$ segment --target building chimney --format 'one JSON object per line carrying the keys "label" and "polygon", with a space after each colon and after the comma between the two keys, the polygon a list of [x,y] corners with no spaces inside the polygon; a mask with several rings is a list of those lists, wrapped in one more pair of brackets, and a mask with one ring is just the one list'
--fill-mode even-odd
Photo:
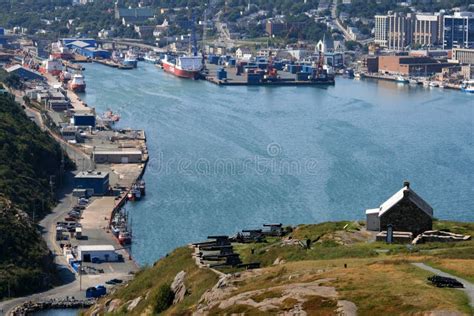
{"label": "building chimney", "polygon": [[404,181],[403,186],[407,188],[408,190],[410,187],[410,182],[408,181]]}

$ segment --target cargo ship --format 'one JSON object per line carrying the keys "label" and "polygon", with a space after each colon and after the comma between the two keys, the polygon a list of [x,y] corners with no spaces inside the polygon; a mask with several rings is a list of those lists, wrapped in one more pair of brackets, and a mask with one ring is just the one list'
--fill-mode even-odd
{"label": "cargo ship", "polygon": [[57,76],[61,74],[63,70],[63,65],[61,61],[53,56],[54,55],[50,55],[49,58],[43,61],[39,69],[39,72],[44,74],[48,73],[54,76]]}
{"label": "cargo ship", "polygon": [[72,78],[69,83],[69,89],[75,92],[85,92],[86,84],[84,78],[85,77],[81,74],[74,74]]}
{"label": "cargo ship", "polygon": [[194,79],[199,79],[200,73],[203,69],[204,65],[204,56],[198,56],[197,42],[195,30],[194,25],[194,17],[193,22],[190,44],[189,55],[179,56],[173,56],[166,54],[161,62],[164,71],[174,75],[181,78]]}
{"label": "cargo ship", "polygon": [[164,71],[174,75],[181,78],[198,79],[201,71],[203,67],[202,57],[198,56],[188,56],[174,57],[170,55],[165,55],[164,59],[161,62]]}

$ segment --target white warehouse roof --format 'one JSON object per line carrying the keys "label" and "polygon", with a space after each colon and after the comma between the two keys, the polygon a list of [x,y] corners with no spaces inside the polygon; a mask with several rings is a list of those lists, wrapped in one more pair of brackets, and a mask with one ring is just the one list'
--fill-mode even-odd
{"label": "white warehouse roof", "polygon": [[113,245],[79,245],[78,247],[78,251],[82,252],[95,251],[115,251],[115,249]]}

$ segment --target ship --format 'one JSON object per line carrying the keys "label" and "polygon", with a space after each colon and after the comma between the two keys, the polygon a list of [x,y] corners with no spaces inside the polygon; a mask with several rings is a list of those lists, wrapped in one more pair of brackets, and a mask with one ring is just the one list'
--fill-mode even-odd
{"label": "ship", "polygon": [[204,65],[204,60],[203,56],[198,56],[198,52],[197,45],[194,23],[193,24],[190,45],[190,51],[188,55],[180,56],[173,56],[166,54],[161,62],[163,68],[165,72],[169,73],[181,78],[192,79],[199,79],[200,73],[203,69]]}
{"label": "ship", "polygon": [[122,62],[124,66],[136,68],[138,64],[137,56],[131,51],[128,51],[125,55],[123,62]]}
{"label": "ship", "polygon": [[54,76],[56,76],[60,75],[63,70],[63,66],[61,60],[60,60],[56,58],[52,55],[50,55],[49,58],[43,61],[39,69],[39,72],[45,74],[49,73],[50,74]]}
{"label": "ship", "polygon": [[163,68],[165,72],[169,73],[181,78],[194,79],[198,79],[201,71],[203,67],[202,57],[198,56],[190,56],[188,55],[179,57],[174,57],[170,55],[165,55],[165,56],[161,63]]}
{"label": "ship", "polygon": [[126,245],[131,243],[131,234],[127,231],[123,230],[119,232],[118,236],[118,240],[121,245]]}
{"label": "ship", "polygon": [[149,52],[144,55],[143,60],[148,63],[157,64],[159,63],[159,57],[153,52]]}
{"label": "ship", "polygon": [[81,74],[74,74],[72,78],[69,83],[69,89],[75,92],[85,92],[86,84],[84,78],[85,77]]}
{"label": "ship", "polygon": [[474,80],[470,80],[468,81],[464,81],[461,87],[462,91],[463,91],[467,93],[474,93]]}
{"label": "ship", "polygon": [[396,82],[399,83],[409,83],[409,80],[402,76],[396,76],[395,79]]}

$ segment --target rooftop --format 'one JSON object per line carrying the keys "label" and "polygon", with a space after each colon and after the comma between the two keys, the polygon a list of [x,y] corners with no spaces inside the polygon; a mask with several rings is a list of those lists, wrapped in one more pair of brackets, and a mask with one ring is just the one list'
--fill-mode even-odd
{"label": "rooftop", "polygon": [[104,178],[108,176],[108,172],[103,172],[97,171],[99,172],[89,171],[81,171],[83,172],[79,172],[75,177],[76,178],[95,178],[99,179]]}
{"label": "rooftop", "polygon": [[113,245],[79,245],[77,249],[79,250],[77,251],[115,251],[115,249]]}

